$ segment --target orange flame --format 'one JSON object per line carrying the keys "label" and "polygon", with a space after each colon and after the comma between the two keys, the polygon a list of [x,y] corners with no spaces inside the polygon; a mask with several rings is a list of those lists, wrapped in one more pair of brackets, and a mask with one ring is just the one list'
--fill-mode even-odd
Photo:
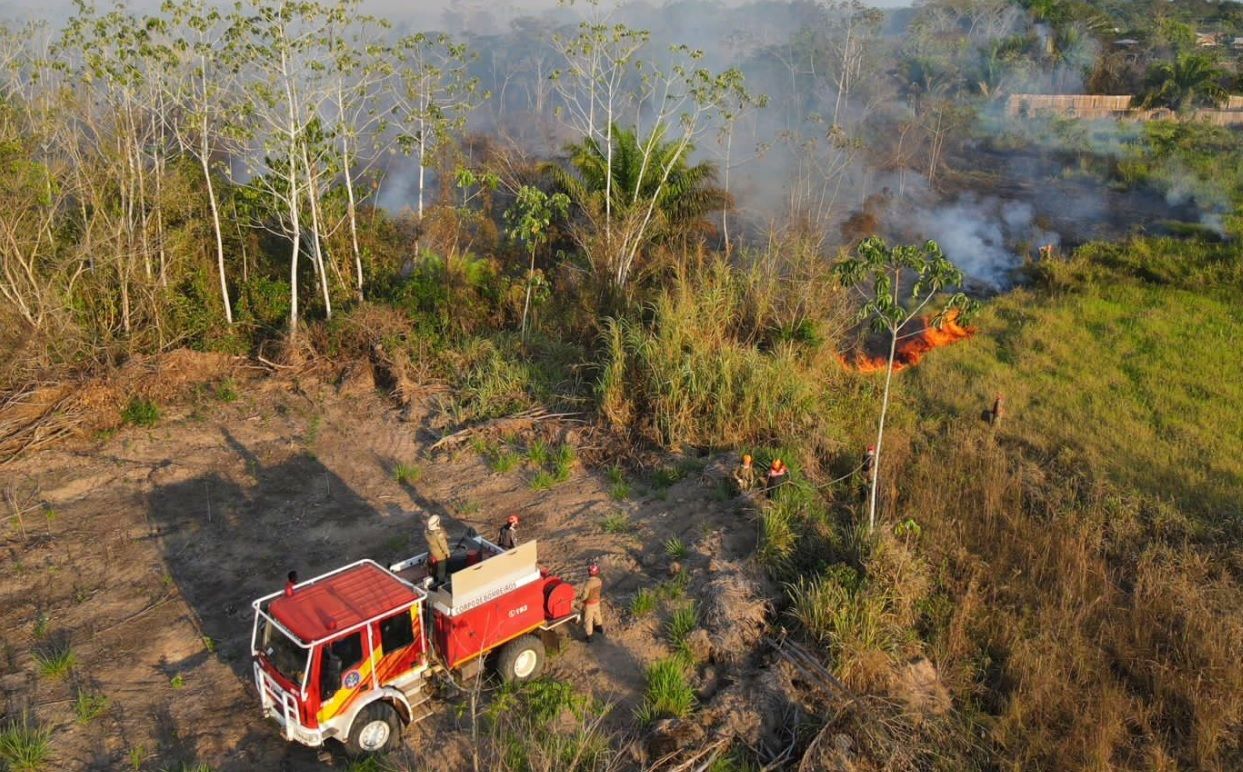
{"label": "orange flame", "polygon": [[[923,328],[915,335],[899,342],[895,354],[894,367],[895,371],[917,364],[928,351],[972,336],[975,332],[975,328],[963,326],[957,323],[958,309],[952,309],[946,315],[940,328],[933,327],[933,317],[926,317],[922,319]],[[887,356],[869,356],[858,352],[851,359],[839,354],[839,360],[848,368],[863,373],[871,373],[885,370],[887,363]]]}

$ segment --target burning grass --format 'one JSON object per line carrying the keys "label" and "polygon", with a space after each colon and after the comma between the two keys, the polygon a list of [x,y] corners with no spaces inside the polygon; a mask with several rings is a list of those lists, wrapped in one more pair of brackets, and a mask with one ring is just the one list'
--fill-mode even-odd
{"label": "burning grass", "polygon": [[[947,346],[970,337],[976,333],[976,328],[959,324],[958,319],[959,315],[957,309],[953,309],[943,318],[940,326],[936,326],[932,317],[924,317],[918,330],[898,342],[895,353],[894,366],[895,371],[918,364],[926,353],[934,349]],[[887,365],[887,356],[859,353],[851,357],[839,356],[839,360],[848,368],[861,373],[884,372]]]}

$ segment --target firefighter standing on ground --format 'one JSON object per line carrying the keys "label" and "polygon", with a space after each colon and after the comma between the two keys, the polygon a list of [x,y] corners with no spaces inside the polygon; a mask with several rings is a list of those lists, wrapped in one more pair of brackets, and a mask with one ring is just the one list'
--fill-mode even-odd
{"label": "firefighter standing on ground", "polygon": [[788,468],[780,458],[773,460],[768,473],[766,481],[767,498],[772,498],[776,489],[787,481],[788,477]]}
{"label": "firefighter standing on ground", "polygon": [[518,542],[516,534],[516,529],[519,523],[519,519],[517,515],[510,515],[505,523],[500,530],[497,543],[502,549],[507,550],[513,549],[517,546]]}
{"label": "firefighter standing on ground", "polygon": [[425,534],[428,550],[430,567],[434,570],[436,581],[441,584],[447,579],[447,565],[450,554],[447,537],[440,526],[440,516],[433,515],[428,518]]}
{"label": "firefighter standing on ground", "polygon": [[1000,393],[996,395],[991,411],[988,411],[988,420],[990,425],[995,428],[999,425],[1005,413],[1004,404],[1004,396]]}
{"label": "firefighter standing on ground", "polygon": [[863,473],[863,481],[859,488],[859,494],[860,498],[866,500],[876,473],[876,454],[874,445],[869,445],[866,452],[860,467]]}
{"label": "firefighter standing on ground", "polygon": [[602,583],[599,566],[593,563],[588,570],[589,577],[585,584],[579,589],[578,599],[583,601],[582,618],[586,639],[589,643],[593,640],[593,634],[596,629],[603,635],[604,629],[602,621],[601,608]]}
{"label": "firefighter standing on ground", "polygon": [[733,477],[740,493],[746,493],[752,490],[755,485],[755,472],[751,455],[744,454],[741,458],[741,462],[734,472]]}

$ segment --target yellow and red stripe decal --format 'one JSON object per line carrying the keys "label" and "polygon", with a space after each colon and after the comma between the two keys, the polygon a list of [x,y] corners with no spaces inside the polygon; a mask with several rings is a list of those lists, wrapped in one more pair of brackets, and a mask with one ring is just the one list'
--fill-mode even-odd
{"label": "yellow and red stripe decal", "polygon": [[402,672],[416,668],[418,663],[413,663],[407,668],[398,667],[404,656],[409,654],[409,647],[404,647],[395,652],[381,657],[377,666],[375,662],[377,658],[374,653],[357,666],[343,675],[343,682],[350,673],[358,672],[359,682],[353,688],[341,687],[330,700],[323,702],[317,715],[320,722],[325,722],[347,712],[358,697],[372,690],[371,676],[374,668],[376,672],[376,679],[381,687]]}

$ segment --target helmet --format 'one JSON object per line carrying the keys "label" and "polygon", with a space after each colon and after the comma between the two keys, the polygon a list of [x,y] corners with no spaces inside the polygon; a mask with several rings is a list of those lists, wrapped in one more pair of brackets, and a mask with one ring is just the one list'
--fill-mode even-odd
{"label": "helmet", "polygon": [[752,462],[752,456],[748,454],[742,454],[742,462],[747,465],[750,465]]}
{"label": "helmet", "polygon": [[506,521],[509,526],[515,526],[519,524],[519,517],[516,515],[509,515]]}
{"label": "helmet", "polygon": [[428,530],[438,530],[440,527],[440,517],[437,515],[431,515],[427,521],[427,526]]}
{"label": "helmet", "polygon": [[590,565],[588,570],[589,576],[595,577],[600,575],[600,567],[594,563]]}
{"label": "helmet", "polygon": [[771,469],[776,470],[781,469],[784,465],[781,459],[777,458],[772,461],[771,465]]}

